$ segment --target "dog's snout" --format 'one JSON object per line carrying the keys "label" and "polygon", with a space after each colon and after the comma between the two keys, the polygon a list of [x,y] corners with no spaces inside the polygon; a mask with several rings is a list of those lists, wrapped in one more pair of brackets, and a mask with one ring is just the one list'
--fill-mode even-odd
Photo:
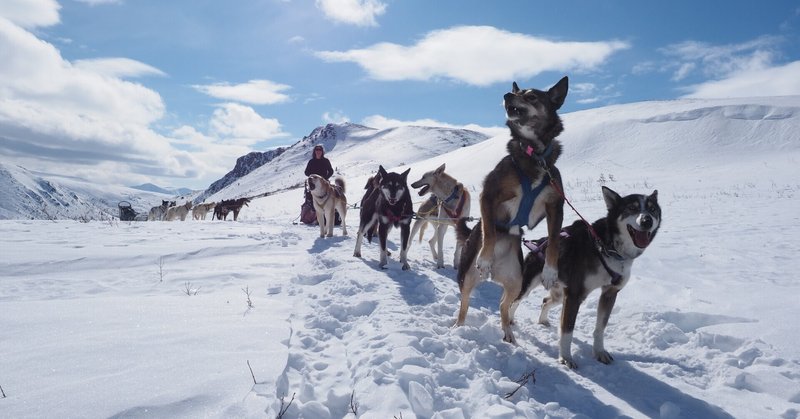
{"label": "dog's snout", "polygon": [[640,224],[644,229],[648,229],[652,228],[653,224],[653,219],[650,215],[646,214],[643,214],[640,218]]}

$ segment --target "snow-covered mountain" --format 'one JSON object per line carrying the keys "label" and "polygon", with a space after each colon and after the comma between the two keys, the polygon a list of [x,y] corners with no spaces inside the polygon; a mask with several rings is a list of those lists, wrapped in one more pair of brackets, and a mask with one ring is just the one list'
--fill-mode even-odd
{"label": "snow-covered mountain", "polygon": [[0,164],[0,219],[61,219],[94,220],[108,219],[119,216],[118,205],[120,201],[128,201],[137,213],[147,212],[152,206],[159,204],[162,199],[174,199],[174,195],[140,190],[122,186],[96,184],[84,179],[28,171],[20,166]]}
{"label": "snow-covered mountain", "polygon": [[194,200],[195,203],[203,202],[207,197],[219,191],[279,156],[287,149],[284,147],[280,147],[264,152],[252,152],[238,158],[233,169],[220,179],[211,184],[208,188],[197,196]]}
{"label": "snow-covered mountain", "polygon": [[256,195],[301,187],[305,179],[304,170],[313,148],[317,144],[323,145],[336,173],[347,180],[376,172],[379,165],[394,167],[445,154],[455,150],[485,141],[488,137],[484,134],[469,130],[433,127],[405,126],[381,130],[350,123],[327,125],[315,128],[311,133],[268,162],[220,190],[207,194],[207,200],[217,200]]}

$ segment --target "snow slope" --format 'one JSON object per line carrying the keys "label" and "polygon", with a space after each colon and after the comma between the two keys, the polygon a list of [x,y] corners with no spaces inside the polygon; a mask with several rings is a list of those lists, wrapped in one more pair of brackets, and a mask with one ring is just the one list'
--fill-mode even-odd
{"label": "snow slope", "polygon": [[[632,279],[619,297],[606,334],[606,345],[616,362],[606,366],[591,359],[591,344],[598,294],[591,295],[580,309],[573,348],[578,370],[568,370],[556,362],[558,330],[534,324],[543,290],[537,289],[517,310],[516,347],[502,342],[498,311],[499,287],[487,281],[474,291],[465,327],[451,328],[459,302],[453,267],[437,270],[425,244],[415,244],[408,255],[412,270],[402,271],[397,260],[398,231],[390,232],[391,257],[387,270],[378,269],[379,246],[365,245],[362,259],[352,257],[357,210],[348,211],[351,236],[318,239],[318,228],[293,224],[301,199],[299,189],[257,199],[241,212],[240,222],[141,223],[50,221],[0,221],[0,355],[0,418],[81,417],[277,417],[284,406],[283,418],[613,418],[617,417],[706,418],[800,418],[800,333],[793,324],[799,313],[800,282],[794,273],[800,245],[797,162],[800,157],[800,97],[640,103],[565,115],[564,152],[559,162],[569,200],[590,220],[602,216],[601,182],[622,194],[658,190],[665,220],[655,242],[634,265]],[[412,151],[351,149],[352,156],[368,156],[396,171],[411,165],[411,180],[442,163],[473,191],[475,209],[482,179],[504,153],[506,139],[497,137],[438,156],[408,157]],[[365,166],[348,179],[350,202],[360,199],[362,183],[374,168]],[[333,164],[343,167],[359,166],[341,148]],[[251,194],[257,182],[244,179],[233,193]],[[448,232],[444,251],[452,255],[454,237]],[[532,238],[544,235],[542,225],[527,235]],[[565,225],[577,217],[566,207]],[[516,381],[527,374],[535,378],[520,385]],[[560,309],[549,319],[556,325]]]}
{"label": "snow slope", "polygon": [[173,195],[90,181],[83,179],[56,174],[31,172],[19,166],[0,163],[0,219],[64,219],[101,220],[119,216],[118,203],[122,201],[128,201],[137,213],[146,213],[152,206],[160,204],[162,199],[175,199]]}

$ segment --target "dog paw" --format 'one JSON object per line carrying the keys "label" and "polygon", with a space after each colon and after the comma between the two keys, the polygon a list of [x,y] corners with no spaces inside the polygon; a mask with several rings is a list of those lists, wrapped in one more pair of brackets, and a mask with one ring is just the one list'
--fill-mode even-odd
{"label": "dog paw", "polygon": [[488,277],[491,269],[491,260],[479,257],[476,262],[476,268],[481,278],[484,279]]}
{"label": "dog paw", "polygon": [[577,369],[577,365],[573,360],[571,356],[566,357],[564,356],[560,356],[558,360],[559,363],[566,366],[570,369]]}
{"label": "dog paw", "polygon": [[410,266],[406,263],[402,265],[402,269],[403,271],[410,270]]}
{"label": "dog paw", "polygon": [[613,362],[613,358],[607,351],[603,350],[594,354],[595,359],[596,359],[600,362],[606,364],[610,364]]}
{"label": "dog paw", "polygon": [[361,253],[359,252],[354,252],[353,256],[359,258],[361,258]]}
{"label": "dog paw", "polygon": [[504,336],[503,341],[509,343],[513,345],[517,344],[514,336],[511,330],[506,330]]}
{"label": "dog paw", "polygon": [[545,289],[549,290],[556,282],[558,279],[558,270],[546,264],[545,265],[542,272],[542,283]]}

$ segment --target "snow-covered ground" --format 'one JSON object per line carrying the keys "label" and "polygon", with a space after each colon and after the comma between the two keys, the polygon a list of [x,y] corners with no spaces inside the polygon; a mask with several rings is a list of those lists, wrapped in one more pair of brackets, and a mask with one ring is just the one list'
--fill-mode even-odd
{"label": "snow-covered ground", "polygon": [[[537,417],[800,418],[800,333],[794,323],[800,313],[800,281],[793,271],[800,248],[800,97],[730,101],[684,101],[630,105],[565,115],[564,152],[559,162],[569,200],[590,220],[604,215],[601,182],[622,194],[658,191],[664,218],[658,237],[634,265],[632,279],[619,296],[606,336],[606,346],[616,360],[608,366],[592,360],[591,345],[598,294],[591,295],[579,312],[573,351],[579,369],[570,371],[556,362],[558,330],[535,324],[543,291],[538,289],[519,307],[515,333],[519,346],[503,343],[498,314],[499,287],[487,281],[474,292],[465,327],[453,328],[459,293],[449,256],[446,269],[436,269],[425,243],[413,245],[409,256],[411,271],[402,271],[397,260],[399,232],[391,231],[389,269],[378,269],[378,244],[364,245],[362,259],[352,257],[358,210],[347,212],[350,236],[319,239],[319,228],[295,225],[303,192],[295,190],[254,200],[237,222],[0,221],[0,388],[0,418],[110,417],[276,417],[288,405],[284,418],[533,418]],[[412,181],[440,164],[472,190],[475,210],[482,179],[504,153],[505,139],[498,137],[433,158],[410,163]],[[348,200],[358,202],[367,174],[348,177]],[[449,230],[444,249],[451,256],[455,239]],[[543,236],[545,227],[539,225],[527,238]],[[565,226],[577,217],[565,206]],[[527,374],[535,378],[520,386],[516,381]]]}

